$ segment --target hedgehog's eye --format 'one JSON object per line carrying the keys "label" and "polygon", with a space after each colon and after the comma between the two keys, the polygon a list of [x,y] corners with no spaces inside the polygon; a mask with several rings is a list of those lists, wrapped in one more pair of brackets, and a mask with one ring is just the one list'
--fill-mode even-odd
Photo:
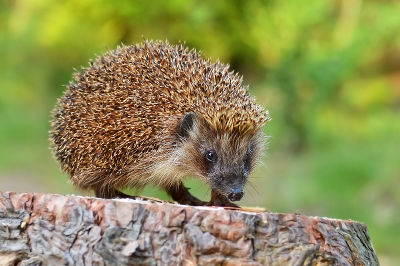
{"label": "hedgehog's eye", "polygon": [[248,155],[247,154],[244,160],[244,170],[245,172],[249,172],[250,168],[250,156]]}
{"label": "hedgehog's eye", "polygon": [[205,156],[207,161],[212,162],[210,163],[215,163],[217,160],[217,155],[215,151],[214,150],[210,150],[208,151],[207,151]]}
{"label": "hedgehog's eye", "polygon": [[248,172],[250,171],[251,161],[251,150],[250,147],[246,153],[244,160],[244,169],[247,173]]}

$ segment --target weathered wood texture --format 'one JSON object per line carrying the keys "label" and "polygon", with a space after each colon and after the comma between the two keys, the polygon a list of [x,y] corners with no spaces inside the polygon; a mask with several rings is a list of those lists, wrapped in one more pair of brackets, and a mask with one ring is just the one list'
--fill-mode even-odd
{"label": "weathered wood texture", "polygon": [[216,265],[377,265],[378,261],[371,244],[367,229],[362,223],[293,214],[262,213],[228,210],[221,208],[183,206],[175,204],[151,202],[138,200],[108,200],[84,197],[45,194],[4,192],[0,194],[0,265]]}

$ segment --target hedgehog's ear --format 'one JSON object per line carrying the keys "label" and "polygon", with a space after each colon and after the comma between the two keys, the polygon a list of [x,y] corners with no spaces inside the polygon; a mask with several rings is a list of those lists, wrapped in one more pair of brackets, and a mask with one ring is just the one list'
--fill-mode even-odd
{"label": "hedgehog's ear", "polygon": [[187,138],[189,134],[189,133],[193,128],[194,122],[198,119],[198,115],[194,112],[189,112],[185,114],[185,115],[182,119],[179,128],[179,136],[183,138]]}

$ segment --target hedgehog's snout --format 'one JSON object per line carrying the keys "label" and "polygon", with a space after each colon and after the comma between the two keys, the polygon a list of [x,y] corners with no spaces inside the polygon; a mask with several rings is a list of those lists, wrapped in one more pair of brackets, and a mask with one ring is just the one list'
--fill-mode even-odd
{"label": "hedgehog's snout", "polygon": [[235,174],[222,174],[215,177],[211,176],[211,183],[212,189],[217,191],[221,194],[228,198],[231,201],[238,201],[242,199],[244,195],[244,191],[243,191],[247,178],[247,176],[241,174],[237,174],[233,173]]}
{"label": "hedgehog's snout", "polygon": [[241,200],[242,196],[243,198],[244,193],[242,188],[236,188],[232,189],[230,193],[228,195],[229,200],[233,201],[237,201]]}

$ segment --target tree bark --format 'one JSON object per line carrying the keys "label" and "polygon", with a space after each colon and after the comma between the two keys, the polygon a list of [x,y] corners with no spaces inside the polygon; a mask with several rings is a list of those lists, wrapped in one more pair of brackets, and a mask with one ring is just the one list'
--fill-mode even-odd
{"label": "tree bark", "polygon": [[378,265],[378,260],[371,243],[366,226],[359,222],[307,216],[296,214],[283,214],[263,212],[255,212],[209,207],[196,207],[150,201],[121,199],[109,200],[86,197],[31,193],[0,192],[0,265],[238,265]]}

